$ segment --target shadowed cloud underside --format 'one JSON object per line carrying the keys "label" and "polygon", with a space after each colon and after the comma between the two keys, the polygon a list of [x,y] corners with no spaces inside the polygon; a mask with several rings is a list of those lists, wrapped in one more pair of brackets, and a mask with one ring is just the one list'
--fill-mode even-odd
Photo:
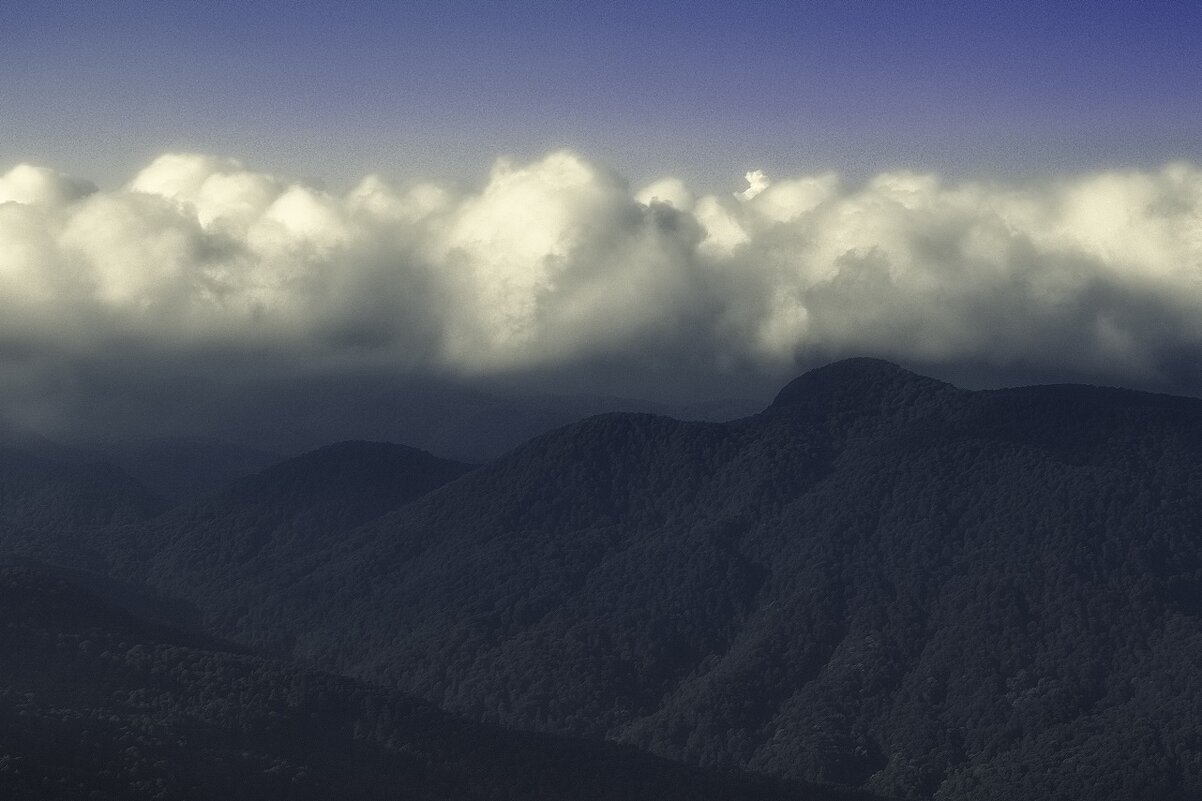
{"label": "shadowed cloud underside", "polygon": [[146,379],[165,367],[237,382],[241,377],[355,370],[479,377],[579,368],[597,360],[651,374],[666,366],[716,373],[743,371],[778,377],[820,357],[868,353],[929,365],[973,364],[1002,370],[1015,366],[1147,384],[1196,367],[1202,320],[1202,171],[1182,162],[1154,171],[1100,172],[1025,184],[947,183],[934,174],[890,172],[853,186],[832,173],[775,180],[756,171],[743,191],[700,196],[672,177],[636,189],[612,171],[572,151],[557,151],[531,162],[498,159],[483,185],[467,188],[427,182],[396,187],[372,175],[344,193],[257,171],[231,159],[191,154],[161,155],[120,189],[100,191],[86,181],[23,164],[0,176],[0,366],[9,408],[28,407],[80,382],[79,375],[113,368]]}

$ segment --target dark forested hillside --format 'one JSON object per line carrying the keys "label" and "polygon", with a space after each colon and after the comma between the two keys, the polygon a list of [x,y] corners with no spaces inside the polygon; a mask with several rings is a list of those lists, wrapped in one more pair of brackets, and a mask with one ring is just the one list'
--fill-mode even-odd
{"label": "dark forested hillside", "polygon": [[389,443],[347,442],[320,448],[240,480],[210,498],[177,507],[139,528],[114,528],[94,536],[104,542],[91,547],[103,549],[120,574],[141,580],[149,577],[155,585],[190,598],[195,593],[221,593],[223,618],[255,606],[256,599],[280,586],[287,586],[294,576],[311,568],[311,559],[338,545],[355,527],[403,505],[471,470],[471,466],[435,457],[424,451]]}
{"label": "dark forested hillside", "polygon": [[[406,447],[356,442],[321,449],[236,482],[222,493],[158,514],[155,497],[118,470],[63,465],[16,454],[6,474],[0,551],[24,560],[3,581],[35,583],[2,597],[7,618],[0,774],[19,795],[62,767],[68,798],[113,792],[115,776],[147,797],[193,786],[196,798],[235,792],[214,777],[243,775],[253,797],[319,797],[335,788],[352,798],[378,780],[426,798],[524,797],[659,798],[678,786],[686,797],[776,797],[805,787],[730,781],[666,763],[598,743],[610,740],[709,770],[747,770],[779,780],[828,782],[904,799],[1195,799],[1202,793],[1202,400],[1066,385],[971,393],[875,360],[848,360],[800,376],[759,415],[728,423],[689,423],[649,414],[604,414],[540,436],[495,462],[473,468]],[[567,778],[580,769],[598,778],[588,796]],[[54,618],[54,609],[77,607],[104,619]],[[206,636],[172,634],[198,620],[211,627]],[[37,560],[72,568],[43,576]],[[205,637],[240,643],[239,655]],[[499,734],[496,725],[544,734]],[[139,642],[151,656],[126,657]]]}
{"label": "dark forested hillside", "polygon": [[[617,740],[707,767],[735,766],[787,777],[837,782],[913,798],[1187,799],[1202,796],[1202,619],[1202,401],[1086,387],[1043,387],[970,393],[874,360],[851,360],[813,371],[789,385],[762,415],[726,424],[685,423],[652,415],[606,414],[553,432],[382,517],[328,538],[276,537],[269,571],[244,572],[237,588],[185,554],[206,554],[198,539],[166,539],[161,525],[132,528],[122,548],[157,555],[151,579],[199,604],[231,636],[290,648],[301,659],[422,696],[456,713],[509,726]],[[260,529],[222,524],[231,542]]]}
{"label": "dark forested hillside", "polygon": [[33,566],[0,566],[0,607],[6,611],[0,629],[0,797],[16,799],[196,799],[425,799],[443,801],[534,798],[601,801],[624,799],[833,801],[867,797],[748,776],[709,774],[614,745],[507,732],[459,721],[414,698],[373,689],[351,680],[222,650],[205,638],[154,625],[113,606],[57,573]]}
{"label": "dark forested hillside", "polygon": [[0,447],[0,523],[29,529],[58,530],[142,521],[164,510],[167,504],[158,496],[124,472],[106,463],[78,463],[41,457],[25,451]]}

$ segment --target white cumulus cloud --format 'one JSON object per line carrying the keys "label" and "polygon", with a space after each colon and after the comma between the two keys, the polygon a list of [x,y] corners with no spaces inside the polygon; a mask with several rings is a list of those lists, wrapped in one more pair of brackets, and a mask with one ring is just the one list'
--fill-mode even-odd
{"label": "white cumulus cloud", "polygon": [[1202,171],[1183,163],[1152,171],[1111,171],[1016,185],[973,182],[950,184],[931,174],[895,172],[847,186],[835,173],[774,179],[754,170],[744,191],[702,196],[674,177],[633,190],[621,177],[575,153],[561,150],[529,163],[499,160],[480,187],[465,189],[426,183],[398,187],[372,175],[344,193],[249,169],[236,160],[191,154],[164,154],[118,189],[108,191],[40,167],[20,165],[0,176],[0,363],[6,375],[51,358],[76,364],[123,350],[182,359],[216,348],[311,365],[367,359],[383,368],[477,375],[569,365],[593,358],[681,364],[718,370],[737,365],[788,374],[800,354],[874,354],[929,363],[1024,364],[1141,379],[1155,377],[1167,357],[1202,347]]}

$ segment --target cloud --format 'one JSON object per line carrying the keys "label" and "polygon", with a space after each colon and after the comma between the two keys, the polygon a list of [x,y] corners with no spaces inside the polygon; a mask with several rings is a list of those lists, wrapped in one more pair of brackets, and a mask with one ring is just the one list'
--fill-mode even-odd
{"label": "cloud", "polygon": [[158,365],[222,351],[247,369],[309,370],[368,364],[386,370],[481,376],[569,367],[600,358],[653,372],[657,365],[687,365],[696,371],[746,369],[783,377],[812,355],[876,354],[927,364],[1023,365],[1151,381],[1202,343],[1202,171],[1182,163],[1151,172],[1113,171],[1018,185],[944,182],[930,174],[895,171],[851,187],[832,174],[771,180],[761,171],[747,172],[745,191],[700,196],[674,177],[635,190],[611,170],[562,150],[529,163],[499,160],[480,188],[419,184],[399,188],[371,175],[345,193],[255,171],[232,159],[190,154],[164,154],[118,190],[104,190],[43,168],[21,165],[0,176],[0,371],[23,387],[36,375],[70,376],[70,369],[127,359]]}
{"label": "cloud", "polygon": [[765,190],[771,184],[762,170],[756,170],[745,173],[745,178],[749,185],[744,191],[734,193],[737,198],[744,201],[750,201]]}
{"label": "cloud", "polygon": [[41,168],[29,165],[19,165],[0,178],[0,203],[13,202],[23,204],[60,204],[67,203],[96,191],[96,187],[89,182],[72,179],[45,168]]}

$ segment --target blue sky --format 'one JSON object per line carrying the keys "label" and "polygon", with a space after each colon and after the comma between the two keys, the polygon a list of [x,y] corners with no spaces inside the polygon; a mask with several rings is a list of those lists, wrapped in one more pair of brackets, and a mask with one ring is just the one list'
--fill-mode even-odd
{"label": "blue sky", "polygon": [[479,179],[497,154],[531,157],[567,145],[611,165],[636,182],[667,173],[718,189],[753,167],[789,174],[835,169],[853,177],[904,166],[957,175],[1011,176],[1112,166],[1148,167],[1174,159],[1196,159],[1202,143],[1202,11],[1196,3],[876,2],[594,4],[561,2],[365,3],[118,2],[6,3],[0,11],[0,94],[5,112],[0,164],[31,161],[113,184],[160,152],[184,149],[235,156],[261,168],[346,184],[366,173]]}

